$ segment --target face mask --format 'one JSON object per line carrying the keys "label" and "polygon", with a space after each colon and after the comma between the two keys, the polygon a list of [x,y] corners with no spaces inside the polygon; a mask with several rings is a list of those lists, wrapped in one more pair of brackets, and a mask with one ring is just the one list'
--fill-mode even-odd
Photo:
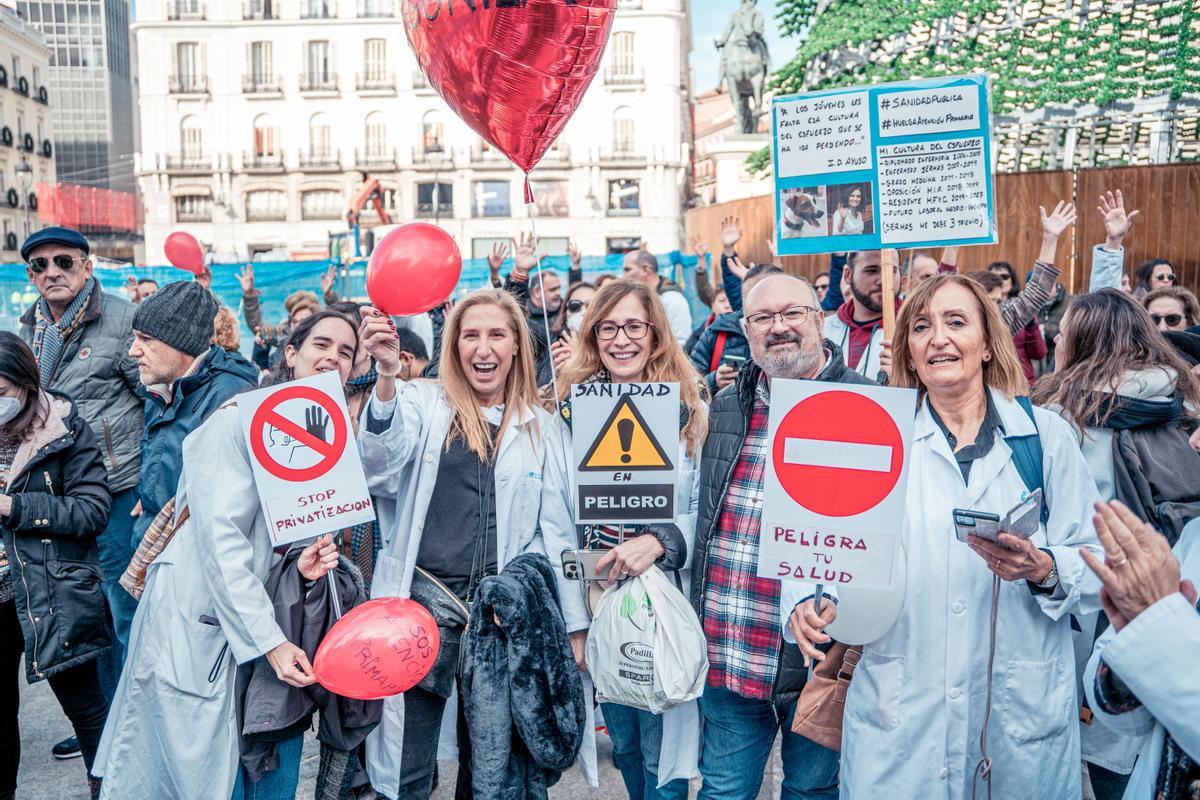
{"label": "face mask", "polygon": [[584,312],[581,311],[577,313],[568,315],[566,323],[568,328],[572,331],[578,333],[581,329],[582,323],[584,316]]}
{"label": "face mask", "polygon": [[7,397],[0,397],[0,426],[6,425],[14,419],[21,411],[22,403],[19,398]]}

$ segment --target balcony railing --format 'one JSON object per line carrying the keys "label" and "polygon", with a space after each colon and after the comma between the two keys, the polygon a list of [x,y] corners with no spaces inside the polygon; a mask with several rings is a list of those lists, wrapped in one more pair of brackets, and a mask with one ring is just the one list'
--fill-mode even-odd
{"label": "balcony railing", "polygon": [[210,206],[208,209],[192,210],[182,210],[177,208],[176,213],[176,221],[179,223],[208,223],[212,221],[212,210]]}
{"label": "balcony railing", "polygon": [[167,19],[172,21],[187,20],[204,20],[206,17],[206,8],[204,4],[193,0],[174,0],[167,3]]}
{"label": "balcony railing", "polygon": [[508,165],[509,161],[503,153],[493,147],[476,144],[471,147],[470,154],[471,163],[476,164],[499,164]]}
{"label": "balcony railing", "polygon": [[341,163],[341,157],[340,150],[325,150],[313,151],[301,151],[299,155],[299,166],[303,169],[340,169]]}
{"label": "balcony railing", "polygon": [[605,74],[605,84],[611,86],[640,86],[644,84],[644,68],[626,65],[606,67]]}
{"label": "balcony railing", "polygon": [[304,92],[323,91],[329,91],[336,92],[338,89],[338,77],[336,73],[330,72],[310,72],[306,73],[301,73],[299,80],[300,91]]}
{"label": "balcony railing", "polygon": [[300,7],[300,17],[303,19],[331,19],[337,17],[337,8],[336,3],[331,0],[305,0]]}
{"label": "balcony railing", "polygon": [[413,145],[412,150],[412,163],[419,166],[440,168],[450,168],[454,166],[454,160],[452,150],[439,144],[426,145]]}
{"label": "balcony railing", "polygon": [[279,19],[279,12],[277,0],[249,0],[249,2],[245,2],[243,6],[243,19],[248,20],[274,20]]}
{"label": "balcony railing", "polygon": [[205,75],[172,75],[169,81],[169,94],[208,94],[209,90],[208,77]]}
{"label": "balcony railing", "polygon": [[369,72],[365,74],[356,74],[355,78],[357,91],[387,91],[394,92],[397,85],[395,73],[383,73]]}
{"label": "balcony railing", "polygon": [[206,172],[212,170],[212,160],[211,156],[195,153],[187,153],[180,155],[165,155],[164,160],[164,165],[166,169],[174,171],[187,171]]}
{"label": "balcony railing", "polygon": [[394,8],[392,0],[359,0],[357,9],[359,18],[384,18],[394,16]]}
{"label": "balcony railing", "polygon": [[243,152],[243,168],[249,170],[259,170],[282,171],[284,167],[282,152],[265,153],[264,152]]}
{"label": "balcony railing", "polygon": [[355,166],[360,167],[387,167],[394,168],[396,164],[396,150],[384,148],[380,149],[371,148],[360,150],[356,148],[355,153]]}
{"label": "balcony railing", "polygon": [[600,162],[623,162],[646,161],[646,154],[635,143],[617,140],[611,148],[600,148],[598,154]]}
{"label": "balcony railing", "polygon": [[413,90],[418,93],[427,92],[431,93],[434,91],[429,82],[424,72],[420,70],[413,70],[412,81]]}
{"label": "balcony railing", "polygon": [[249,74],[243,77],[243,94],[278,94],[282,92],[282,76],[278,75]]}

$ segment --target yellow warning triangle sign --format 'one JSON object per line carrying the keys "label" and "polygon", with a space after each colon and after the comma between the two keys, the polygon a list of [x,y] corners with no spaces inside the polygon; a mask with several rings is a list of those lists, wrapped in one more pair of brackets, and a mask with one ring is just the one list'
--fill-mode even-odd
{"label": "yellow warning triangle sign", "polygon": [[615,471],[668,470],[673,469],[673,464],[630,398],[627,394],[621,397],[579,466],[579,471]]}

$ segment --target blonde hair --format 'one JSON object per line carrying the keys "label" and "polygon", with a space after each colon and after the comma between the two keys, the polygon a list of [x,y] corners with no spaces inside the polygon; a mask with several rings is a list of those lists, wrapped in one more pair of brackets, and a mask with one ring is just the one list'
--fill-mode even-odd
{"label": "blonde hair", "polygon": [[443,344],[439,364],[439,377],[446,399],[452,410],[452,419],[445,445],[447,449],[455,439],[462,437],[469,448],[485,461],[491,461],[499,445],[493,436],[459,357],[458,344],[465,315],[473,308],[490,305],[500,308],[505,314],[509,328],[517,344],[517,348],[504,390],[504,415],[499,429],[504,431],[513,415],[532,409],[539,405],[532,354],[532,344],[521,308],[507,292],[493,289],[481,289],[472,292],[456,304],[446,322],[442,338]]}
{"label": "blonde hair", "polygon": [[707,430],[707,391],[696,369],[674,338],[663,306],[657,295],[640,282],[623,279],[606,283],[591,300],[579,333],[579,344],[557,379],[560,402],[568,397],[571,385],[585,382],[603,368],[595,327],[609,315],[614,307],[627,296],[635,296],[642,304],[651,325],[648,335],[652,342],[642,381],[660,383],[675,382],[679,384],[680,398],[688,410],[688,420],[681,434],[692,457],[697,458]]}
{"label": "blonde hair", "polygon": [[226,351],[231,353],[240,349],[239,323],[237,318],[232,310],[225,306],[220,306],[214,318],[214,334],[211,341]]}
{"label": "blonde hair", "polygon": [[928,310],[934,296],[942,289],[951,285],[957,285],[968,291],[974,299],[984,325],[985,348],[992,358],[983,362],[983,379],[985,386],[996,389],[1009,398],[1029,394],[1029,386],[1016,352],[1012,335],[1002,318],[997,307],[979,283],[965,276],[957,274],[941,274],[927,280],[919,285],[903,304],[897,320],[892,349],[893,356],[888,385],[901,388],[916,388],[922,394],[927,390],[910,360],[909,347],[910,329],[914,319]]}

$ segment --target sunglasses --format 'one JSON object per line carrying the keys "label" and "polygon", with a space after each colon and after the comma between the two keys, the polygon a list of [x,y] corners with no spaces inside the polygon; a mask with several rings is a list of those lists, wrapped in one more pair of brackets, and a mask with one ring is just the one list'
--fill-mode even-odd
{"label": "sunglasses", "polygon": [[1167,326],[1173,328],[1179,326],[1183,320],[1182,314],[1169,314],[1165,315],[1149,314],[1155,326],[1165,322]]}
{"label": "sunglasses", "polygon": [[567,304],[567,309],[568,313],[578,313],[587,308],[589,304],[588,301],[584,301],[575,299],[571,299]]}
{"label": "sunglasses", "polygon": [[1176,279],[1176,275],[1169,273],[1165,273],[1161,274],[1153,275],[1153,279],[1159,281],[1164,282],[1175,283]]}
{"label": "sunglasses", "polygon": [[65,272],[73,269],[77,261],[83,261],[84,259],[80,257],[74,257],[60,253],[52,258],[42,257],[36,257],[29,260],[28,265],[31,270],[36,274],[40,274],[46,271],[52,262],[59,269]]}

